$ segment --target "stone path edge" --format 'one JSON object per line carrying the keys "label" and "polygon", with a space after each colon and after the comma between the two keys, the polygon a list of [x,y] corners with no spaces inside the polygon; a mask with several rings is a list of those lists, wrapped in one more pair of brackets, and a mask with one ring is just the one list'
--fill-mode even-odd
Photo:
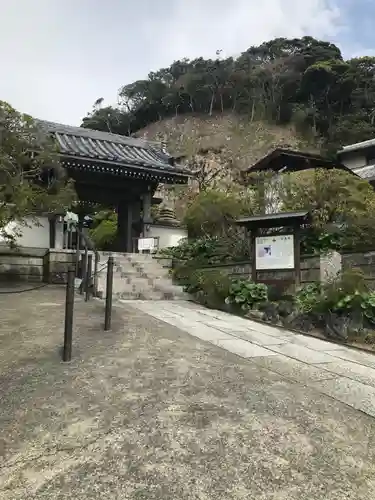
{"label": "stone path edge", "polygon": [[[263,321],[257,318],[251,318],[251,321],[266,326],[277,328],[284,331],[288,332],[292,332],[306,337],[313,338],[328,342],[328,343],[342,347],[346,347],[354,350],[375,355],[375,349],[366,348],[350,343],[340,342],[329,338],[316,336],[306,332],[293,328],[282,325],[275,325],[269,322]],[[244,316],[239,315],[234,313],[229,313],[226,311],[207,307],[194,300],[190,300],[190,302],[203,307],[209,310],[215,311],[224,312],[230,315],[244,319],[249,319]]]}
{"label": "stone path edge", "polygon": [[[293,384],[297,383],[302,386],[308,388],[317,394],[323,394],[328,398],[345,406],[356,410],[365,415],[371,415],[362,409],[354,406],[330,393],[319,389],[316,384],[309,385],[305,382],[296,382],[296,380],[276,370],[267,367],[266,370],[276,375],[286,381]],[[314,368],[318,368],[327,363],[321,363],[312,365],[302,360],[298,360],[286,354],[281,354],[278,352],[272,350],[272,346],[267,346],[266,349],[274,353],[268,357],[272,358],[274,355],[279,356],[283,356],[297,362]],[[264,368],[262,364],[259,361],[257,357],[248,358],[234,352],[230,352],[235,356],[237,356],[258,366]],[[325,382],[328,380],[337,380],[338,375],[323,367],[322,367],[327,373],[333,375],[324,379],[318,382]],[[213,342],[201,339],[202,342],[206,342],[222,350],[229,352],[226,348]],[[280,328],[263,321],[255,321],[250,319],[256,323],[277,328]],[[358,382],[355,380],[348,376],[339,376],[355,382]],[[333,342],[331,344],[350,347],[344,344]],[[324,339],[310,335],[304,335],[307,337],[317,338],[324,341]],[[234,338],[238,338],[227,332],[226,334]],[[298,330],[289,330],[290,331],[299,334]],[[368,384],[361,382],[362,385],[373,387]],[[185,333],[191,336],[192,334],[185,330],[184,331]],[[237,315],[234,316],[244,319],[248,319]],[[198,303],[194,301],[194,303],[203,307],[205,307]],[[163,319],[155,318],[159,321],[163,321]],[[209,309],[214,311],[218,309]],[[288,331],[285,327],[282,329]],[[363,349],[364,352],[370,352]],[[221,312],[226,312],[224,311],[217,310]]]}

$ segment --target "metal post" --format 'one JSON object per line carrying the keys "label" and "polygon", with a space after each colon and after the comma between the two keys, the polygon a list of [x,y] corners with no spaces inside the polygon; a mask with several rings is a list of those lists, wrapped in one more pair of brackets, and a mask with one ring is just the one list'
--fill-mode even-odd
{"label": "metal post", "polygon": [[68,227],[68,249],[72,249],[72,235],[73,235],[72,231],[72,227],[70,224]]}
{"label": "metal post", "polygon": [[77,226],[76,231],[77,236],[76,243],[76,277],[78,277],[79,266],[80,258],[81,251],[80,250],[81,244],[80,246],[81,240],[81,235],[80,230]]}
{"label": "metal post", "polygon": [[80,288],[80,292],[81,296],[83,294],[86,281],[87,270],[88,256],[88,250],[86,246],[85,251],[85,252],[82,257],[82,271],[81,275],[82,281]]}
{"label": "metal post", "polygon": [[67,278],[66,294],[65,315],[64,341],[63,352],[63,361],[66,362],[71,360],[72,354],[72,343],[73,323],[74,301],[74,285],[75,269],[72,267],[68,269]]}
{"label": "metal post", "polygon": [[295,293],[300,285],[301,279],[300,248],[300,226],[296,225],[294,229],[294,262],[295,284]]}
{"label": "metal post", "polygon": [[92,272],[92,261],[93,257],[91,253],[89,256],[88,254],[87,267],[86,277],[85,284],[85,301],[89,301],[90,289]]}
{"label": "metal post", "polygon": [[111,326],[112,308],[112,304],[113,282],[113,277],[114,259],[111,255],[108,260],[107,269],[106,295],[105,315],[104,328],[105,331],[110,330]]}
{"label": "metal post", "polygon": [[93,287],[93,294],[96,298],[97,297],[98,291],[98,272],[100,256],[98,252],[96,251],[95,250],[94,257],[94,268]]}

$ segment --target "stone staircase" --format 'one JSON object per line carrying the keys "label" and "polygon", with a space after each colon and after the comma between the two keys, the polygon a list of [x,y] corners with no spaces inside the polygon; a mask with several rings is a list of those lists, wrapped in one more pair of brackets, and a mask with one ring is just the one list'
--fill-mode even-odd
{"label": "stone staircase", "polygon": [[[103,267],[111,254],[114,258],[113,293],[114,299],[133,300],[188,300],[189,296],[184,292],[182,287],[174,284],[173,283],[169,273],[171,263],[166,259],[160,259],[148,254],[140,254],[120,253],[100,252],[99,270]],[[105,298],[106,284],[106,275],[107,271],[106,268],[99,272],[98,277],[98,288],[99,296]]]}

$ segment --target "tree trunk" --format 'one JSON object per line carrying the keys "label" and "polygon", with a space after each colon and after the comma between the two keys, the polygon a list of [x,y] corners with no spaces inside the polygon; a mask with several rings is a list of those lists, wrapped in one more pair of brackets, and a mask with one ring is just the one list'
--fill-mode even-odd
{"label": "tree trunk", "polygon": [[233,112],[235,111],[237,100],[237,92],[234,96],[233,100],[232,111]]}
{"label": "tree trunk", "polygon": [[252,106],[251,115],[250,122],[252,123],[254,121],[255,109],[255,101],[253,98],[252,102]]}
{"label": "tree trunk", "polygon": [[192,112],[194,112],[194,104],[193,97],[190,95],[189,94],[190,100],[190,107]]}
{"label": "tree trunk", "polygon": [[215,97],[215,93],[213,92],[212,91],[211,101],[210,103],[209,116],[212,116],[213,110],[213,106]]}

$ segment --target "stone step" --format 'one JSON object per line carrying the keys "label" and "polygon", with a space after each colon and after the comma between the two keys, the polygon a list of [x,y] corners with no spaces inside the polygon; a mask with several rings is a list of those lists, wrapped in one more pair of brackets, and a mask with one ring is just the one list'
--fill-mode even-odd
{"label": "stone step", "polygon": [[134,279],[138,277],[147,279],[160,279],[171,280],[171,277],[166,273],[160,272],[160,270],[155,270],[150,272],[150,271],[140,267],[136,267],[128,268],[126,266],[122,266],[116,270],[115,269],[115,273],[119,276],[125,279],[128,278]]}
{"label": "stone step", "polygon": [[[189,296],[184,292],[182,288],[171,285],[159,285],[152,287],[145,285],[130,283],[122,283],[124,282],[116,283],[114,279],[113,286],[113,292],[114,296],[123,298],[124,293],[127,297],[138,298],[139,296],[146,297],[145,300],[158,299],[172,300],[176,299],[185,300],[189,300]],[[103,282],[98,284],[98,289],[101,297],[105,299],[106,284],[104,280]]]}
{"label": "stone step", "polygon": [[158,267],[164,269],[171,269],[172,265],[171,259],[147,259],[139,258],[137,254],[133,254],[136,256],[129,257],[129,253],[124,255],[117,255],[115,258],[115,262],[123,266],[126,262],[128,263],[147,266],[148,267]]}
{"label": "stone step", "polygon": [[125,258],[123,259],[116,259],[115,262],[115,266],[128,267],[140,267],[146,269],[155,270],[159,270],[165,273],[167,273],[169,268],[167,267],[163,267],[162,265],[155,261],[145,262],[147,261],[141,261],[136,259],[130,260],[129,260]]}
{"label": "stone step", "polygon": [[[171,279],[170,274],[162,269],[149,269],[145,268],[142,266],[134,266],[134,268],[133,268],[139,276],[154,278],[160,278]],[[127,271],[124,270],[125,274]]]}
{"label": "stone step", "polygon": [[125,292],[127,291],[116,294],[115,298],[119,300],[166,300],[165,298],[165,294],[162,293],[146,291],[142,292]]}
{"label": "stone step", "polygon": [[[108,259],[109,255],[113,255],[115,263],[113,281],[113,289],[114,297],[118,299],[163,300],[189,300],[189,296],[184,292],[182,287],[174,284],[171,278],[168,267],[163,267],[153,256],[145,254],[134,254],[101,252],[101,266]],[[98,275],[98,288],[104,297],[106,286],[106,268]]]}

